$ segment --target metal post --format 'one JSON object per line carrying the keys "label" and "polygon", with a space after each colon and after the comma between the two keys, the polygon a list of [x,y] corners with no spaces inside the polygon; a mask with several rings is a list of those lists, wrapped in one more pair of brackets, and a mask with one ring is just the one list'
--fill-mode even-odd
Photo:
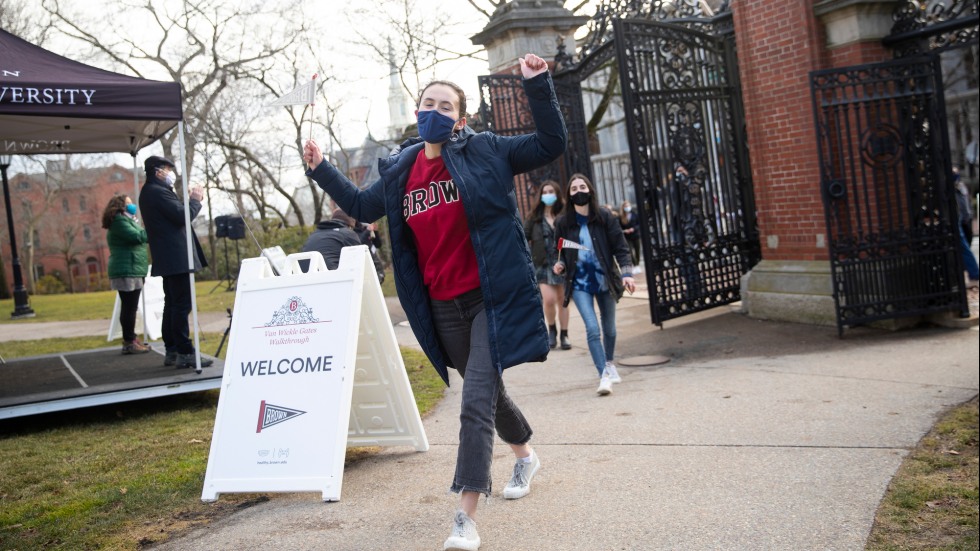
{"label": "metal post", "polygon": [[14,226],[12,214],[7,171],[12,161],[12,155],[0,155],[0,173],[2,173],[2,182],[12,259],[12,268],[14,283],[13,291],[15,308],[11,315],[11,319],[18,319],[34,317],[35,313],[29,304],[28,295],[23,283],[14,230]]}
{"label": "metal post", "polygon": [[185,221],[187,254],[191,300],[192,307],[191,311],[194,334],[195,357],[196,373],[200,375],[202,371],[200,355],[200,334],[196,299],[194,249],[191,232],[193,231],[189,205],[189,193],[190,183],[188,175],[186,161],[187,157],[183,121],[178,121],[179,136],[181,175],[183,187],[183,197]]}

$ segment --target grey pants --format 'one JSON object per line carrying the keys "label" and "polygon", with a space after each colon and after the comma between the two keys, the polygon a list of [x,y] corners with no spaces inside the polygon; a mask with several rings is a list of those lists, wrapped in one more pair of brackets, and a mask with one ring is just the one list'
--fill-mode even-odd
{"label": "grey pants", "polygon": [[491,495],[491,465],[495,431],[505,443],[521,445],[529,441],[533,433],[523,415],[507,394],[498,370],[493,366],[489,346],[488,324],[480,288],[448,301],[431,300],[434,324],[439,339],[452,364],[463,378],[459,441],[456,469],[451,492],[471,491]]}

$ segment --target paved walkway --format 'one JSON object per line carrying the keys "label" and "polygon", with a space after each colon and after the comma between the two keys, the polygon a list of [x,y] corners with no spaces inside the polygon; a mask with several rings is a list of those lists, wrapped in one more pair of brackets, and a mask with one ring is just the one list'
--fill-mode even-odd
{"label": "paved walkway", "polygon": [[[946,409],[974,397],[978,391],[978,332],[974,329],[922,328],[893,332],[864,328],[851,329],[839,340],[835,328],[757,321],[723,308],[667,323],[662,330],[650,324],[649,302],[639,294],[619,303],[617,358],[666,355],[671,361],[654,367],[620,367],[624,380],[608,398],[595,395],[597,379],[586,349],[581,321],[572,308],[571,351],[554,350],[547,362],[514,367],[504,374],[508,389],[536,430],[532,443],[543,461],[530,496],[514,502],[499,497],[513,463],[506,446],[498,441],[493,468],[495,498],[481,505],[477,520],[484,543],[480,550],[863,550],[877,506],[901,461]],[[271,499],[154,548],[162,551],[263,549],[332,550],[439,550],[449,531],[456,498],[448,493],[456,452],[460,383],[457,377],[442,403],[423,420],[431,448],[423,454],[404,448],[389,448],[346,468],[340,502],[322,503],[319,494],[271,494]],[[392,306],[397,337],[403,345],[416,345],[409,328],[398,324],[400,311]]]}
{"label": "paved walkway", "polygon": [[[978,330],[924,328],[895,332],[858,328],[838,339],[835,328],[756,321],[722,308],[668,324],[663,331],[650,324],[648,300],[628,297],[619,304],[617,356],[667,355],[670,362],[656,367],[620,367],[624,380],[608,398],[595,395],[597,377],[588,355],[580,319],[573,313],[571,328],[572,351],[554,351],[546,363],[518,366],[505,372],[507,388],[537,431],[532,441],[543,462],[530,496],[514,502],[498,497],[510,474],[512,460],[504,443],[497,443],[493,468],[495,497],[481,507],[477,518],[483,550],[819,550],[863,549],[878,503],[901,461],[946,409],[971,398],[978,393]],[[439,550],[449,530],[456,497],[448,494],[457,443],[460,380],[455,379],[444,401],[423,420],[431,446],[427,453],[394,447],[346,468],[341,501],[323,504],[317,494],[283,494],[158,547],[159,551],[265,549],[340,550]],[[396,332],[401,343],[412,344],[411,332],[401,325]]]}
{"label": "paved walkway", "polygon": [[[61,322],[32,322],[28,321],[5,324],[0,324],[0,342],[41,339],[42,338],[96,336],[100,335],[107,336],[110,326],[109,318],[101,320],[65,321]],[[228,325],[228,319],[227,314],[208,312],[199,314],[199,322],[202,332],[216,332],[223,333]]]}

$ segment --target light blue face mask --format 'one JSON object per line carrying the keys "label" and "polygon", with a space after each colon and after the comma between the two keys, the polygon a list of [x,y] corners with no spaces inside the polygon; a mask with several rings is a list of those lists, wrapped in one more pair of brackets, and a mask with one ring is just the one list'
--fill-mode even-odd
{"label": "light blue face mask", "polygon": [[557,200],[557,194],[541,194],[541,200],[545,205],[550,206],[554,205]]}
{"label": "light blue face mask", "polygon": [[457,121],[434,110],[418,111],[417,118],[419,135],[426,143],[437,144],[444,143],[452,138],[454,128]]}
{"label": "light blue face mask", "polygon": [[137,212],[137,206],[131,203],[126,205],[126,212],[131,215],[135,216]]}

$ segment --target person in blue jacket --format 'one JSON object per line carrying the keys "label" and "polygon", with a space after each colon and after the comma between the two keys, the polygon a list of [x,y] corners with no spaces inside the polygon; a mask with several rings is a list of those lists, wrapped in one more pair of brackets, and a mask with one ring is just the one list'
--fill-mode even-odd
{"label": "person in blue jacket", "polygon": [[445,549],[478,550],[480,543],[474,519],[480,494],[491,495],[490,469],[495,431],[517,456],[513,476],[502,494],[510,500],[526,496],[541,462],[529,444],[532,428],[506,392],[501,377],[504,369],[525,362],[545,360],[550,349],[540,296],[518,208],[513,177],[553,161],[566,150],[567,134],[546,61],[530,53],[520,60],[523,83],[536,129],[533,134],[505,137],[488,132],[476,133],[466,125],[465,93],[455,84],[445,81],[430,82],[421,92],[417,112],[419,137],[408,140],[379,165],[380,180],[362,190],[353,185],[340,171],[325,160],[315,141],[307,141],[303,156],[310,169],[307,173],[349,216],[368,223],[387,215],[397,293],[419,344],[448,386],[447,366],[456,369],[463,379],[457,464],[451,490],[462,495]]}

